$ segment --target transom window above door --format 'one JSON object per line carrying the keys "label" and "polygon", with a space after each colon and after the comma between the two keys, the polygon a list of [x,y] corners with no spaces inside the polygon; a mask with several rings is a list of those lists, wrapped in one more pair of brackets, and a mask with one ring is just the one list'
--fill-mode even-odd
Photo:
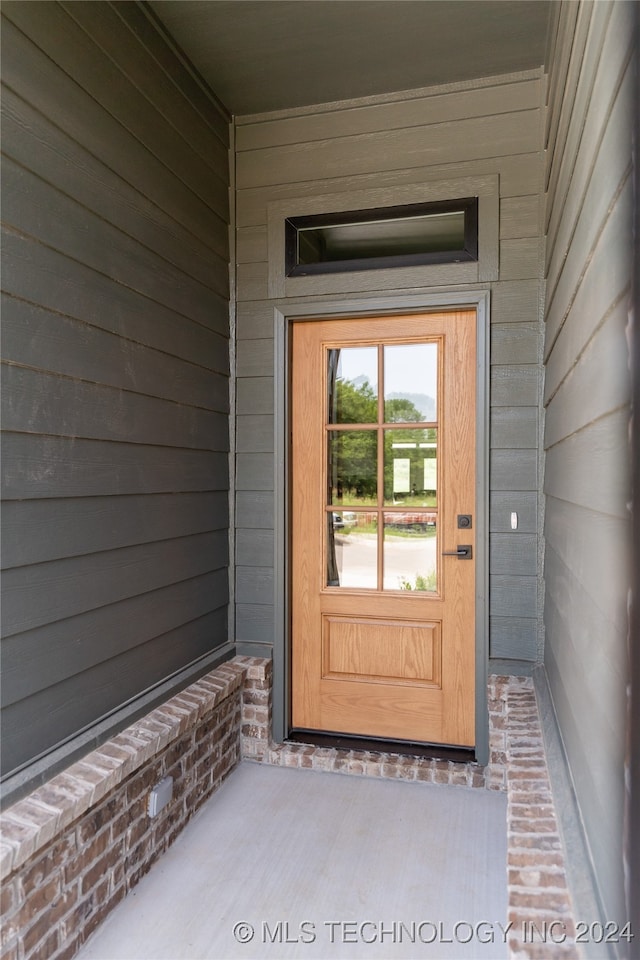
{"label": "transom window above door", "polygon": [[470,197],[462,199],[294,217],[285,219],[285,272],[288,277],[444,263],[458,263],[478,260],[478,197]]}

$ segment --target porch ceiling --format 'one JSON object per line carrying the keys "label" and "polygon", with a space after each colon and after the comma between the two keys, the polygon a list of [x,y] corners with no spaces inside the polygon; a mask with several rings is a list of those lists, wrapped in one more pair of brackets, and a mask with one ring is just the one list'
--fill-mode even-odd
{"label": "porch ceiling", "polygon": [[535,68],[544,62],[551,0],[151,0],[149,5],[222,102],[234,114],[248,114],[397,91]]}

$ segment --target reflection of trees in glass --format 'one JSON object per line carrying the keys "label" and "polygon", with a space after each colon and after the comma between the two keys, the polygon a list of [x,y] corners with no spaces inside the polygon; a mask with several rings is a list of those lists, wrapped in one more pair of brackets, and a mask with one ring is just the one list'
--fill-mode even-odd
{"label": "reflection of trees in glass", "polygon": [[351,380],[337,379],[335,385],[336,400],[335,405],[338,416],[337,423],[350,423],[369,424],[377,422],[377,395],[367,379],[357,387]]}
{"label": "reflection of trees in glass", "polygon": [[[437,428],[415,429],[410,428],[405,430],[386,430],[384,434],[384,495],[385,503],[391,503],[400,498],[405,504],[435,504],[435,491],[424,489],[424,460],[437,457],[437,448],[426,448],[419,444],[436,443]],[[398,495],[394,490],[394,462],[396,458],[408,459],[410,463],[410,492],[404,492]],[[409,445],[394,448],[394,444]]]}
{"label": "reflection of trees in glass", "polygon": [[[332,489],[332,502],[352,503],[365,499],[369,501],[377,499],[377,432],[373,428],[354,431],[337,431],[330,434],[330,485]],[[410,429],[384,430],[384,502],[393,502],[393,460],[399,456],[410,460],[411,493],[403,496],[403,502],[410,502],[413,496],[418,497],[418,502],[435,502],[424,490],[424,459],[436,455],[436,451],[420,447],[419,443],[436,442],[436,429]],[[336,379],[333,409],[337,412],[336,422],[343,424],[376,424],[378,417],[378,400],[374,389],[367,380],[358,385],[348,380]],[[423,421],[423,414],[409,399],[396,398],[385,401],[385,418],[387,423],[417,423]],[[394,451],[393,443],[412,443],[416,446]]]}
{"label": "reflection of trees in glass", "polygon": [[334,492],[334,502],[342,501],[346,503],[352,503],[360,499],[375,500],[377,493],[377,434],[374,430],[335,432],[331,439],[331,462],[332,484]]}
{"label": "reflection of trees in glass", "polygon": [[[359,499],[375,499],[377,492],[377,435],[374,429],[331,433],[330,474],[333,491],[333,502],[353,502]],[[368,380],[358,385],[349,380],[337,379],[335,383],[335,408],[338,422],[342,424],[375,424],[377,420],[377,395]]]}
{"label": "reflection of trees in glass", "polygon": [[385,421],[389,423],[412,422],[420,422],[425,419],[421,413],[409,399],[396,398],[385,401]]}

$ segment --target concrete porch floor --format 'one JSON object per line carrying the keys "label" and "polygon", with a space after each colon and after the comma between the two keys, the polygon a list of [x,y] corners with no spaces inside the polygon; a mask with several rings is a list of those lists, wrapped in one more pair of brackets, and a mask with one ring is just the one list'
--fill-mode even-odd
{"label": "concrete porch floor", "polygon": [[423,783],[342,776],[318,771],[261,765],[244,761],[187,825],[175,843],[109,917],[78,954],[78,960],[213,960],[267,958],[433,958],[453,960],[507,957],[507,797],[502,792]]}

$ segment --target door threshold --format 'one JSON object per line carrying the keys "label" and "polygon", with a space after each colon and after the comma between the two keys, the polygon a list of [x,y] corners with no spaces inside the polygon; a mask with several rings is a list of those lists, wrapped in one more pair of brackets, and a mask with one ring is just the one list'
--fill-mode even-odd
{"label": "door threshold", "polygon": [[407,741],[379,739],[367,737],[305,730],[294,730],[289,733],[284,742],[345,750],[399,755],[425,759],[432,759],[463,763],[475,762],[475,752],[473,748],[449,746],[437,744],[417,743]]}

